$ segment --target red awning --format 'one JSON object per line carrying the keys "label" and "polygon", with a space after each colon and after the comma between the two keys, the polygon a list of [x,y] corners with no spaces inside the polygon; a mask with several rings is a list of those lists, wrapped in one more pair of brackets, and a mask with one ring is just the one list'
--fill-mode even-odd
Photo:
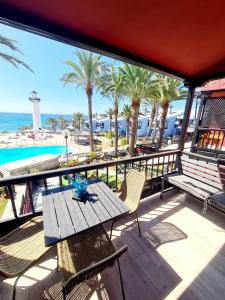
{"label": "red awning", "polygon": [[201,89],[202,92],[214,91],[218,91],[225,90],[225,79],[218,79],[220,80],[216,80],[210,81],[204,85]]}
{"label": "red awning", "polygon": [[214,1],[210,0],[182,0],[178,1],[148,0],[115,0],[111,1],[99,0],[47,0],[43,1],[31,0],[0,0],[0,16],[5,19],[24,24],[49,33],[68,38],[89,48],[104,51],[102,53],[115,55],[140,64],[152,66],[159,70],[165,71],[188,80],[202,80],[210,78],[214,79],[225,75],[225,37],[224,33],[225,25],[224,13],[225,9],[225,0]]}

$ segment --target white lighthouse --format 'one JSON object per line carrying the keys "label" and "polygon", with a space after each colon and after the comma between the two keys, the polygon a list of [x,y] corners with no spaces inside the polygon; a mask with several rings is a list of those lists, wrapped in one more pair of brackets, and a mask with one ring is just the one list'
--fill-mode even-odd
{"label": "white lighthouse", "polygon": [[31,97],[29,97],[29,99],[32,103],[33,113],[33,129],[34,131],[38,131],[42,129],[41,119],[39,107],[40,98],[37,97],[37,93],[36,91],[32,91],[31,93]]}

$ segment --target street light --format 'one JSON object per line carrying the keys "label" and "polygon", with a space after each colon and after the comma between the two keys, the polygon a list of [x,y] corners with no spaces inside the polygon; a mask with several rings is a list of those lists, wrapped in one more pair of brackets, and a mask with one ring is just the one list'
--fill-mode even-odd
{"label": "street light", "polygon": [[180,125],[180,121],[178,120],[175,121],[176,134],[177,136],[179,131],[178,128]]}
{"label": "street light", "polygon": [[70,135],[70,131],[68,129],[64,129],[62,132],[63,135],[65,139],[66,143],[66,152],[67,166],[68,168],[68,138]]}
{"label": "street light", "polygon": [[179,127],[180,124],[179,120],[176,120],[175,125],[177,127]]}

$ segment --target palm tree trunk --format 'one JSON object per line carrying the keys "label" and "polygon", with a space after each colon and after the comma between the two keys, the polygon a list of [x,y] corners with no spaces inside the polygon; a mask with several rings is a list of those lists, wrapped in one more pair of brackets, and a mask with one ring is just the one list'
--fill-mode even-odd
{"label": "palm tree trunk", "polygon": [[111,131],[111,130],[112,124],[111,126],[112,122],[112,119],[110,114],[109,119],[109,131]]}
{"label": "palm tree trunk", "polygon": [[118,108],[117,104],[114,108],[114,124],[115,140],[115,156],[119,155],[118,154]]}
{"label": "palm tree trunk", "polygon": [[92,152],[94,151],[93,136],[93,132],[92,115],[92,91],[87,91],[86,94],[87,92],[88,102],[88,112],[89,124],[89,128],[90,144],[90,151]]}
{"label": "palm tree trunk", "polygon": [[132,157],[135,154],[134,151],[136,139],[137,131],[137,126],[139,111],[140,107],[140,103],[139,102],[134,100],[132,103],[132,107],[131,124],[131,134],[129,144],[129,152]]}
{"label": "palm tree trunk", "polygon": [[152,139],[152,143],[154,144],[155,142],[157,127],[157,120],[159,107],[159,103],[157,103],[156,106],[155,118],[155,122],[152,137],[151,135]]}
{"label": "palm tree trunk", "polygon": [[156,103],[153,103],[152,106],[151,112],[149,116],[149,125],[147,131],[146,136],[149,136],[150,131],[155,117],[156,111]]}
{"label": "palm tree trunk", "polygon": [[129,124],[130,120],[128,119],[126,119],[126,141],[128,145],[129,143]]}
{"label": "palm tree trunk", "polygon": [[162,142],[165,128],[166,120],[167,115],[169,106],[169,102],[163,102],[161,106],[162,110],[160,116],[159,132],[158,149],[160,149],[162,145]]}

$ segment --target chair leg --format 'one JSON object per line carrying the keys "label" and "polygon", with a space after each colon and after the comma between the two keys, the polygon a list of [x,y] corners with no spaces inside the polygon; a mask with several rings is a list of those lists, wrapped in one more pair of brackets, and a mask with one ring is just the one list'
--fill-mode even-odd
{"label": "chair leg", "polygon": [[21,276],[21,275],[17,277],[14,283],[13,287],[13,291],[12,300],[15,300],[16,294],[16,288],[18,281]]}
{"label": "chair leg", "polygon": [[141,235],[141,233],[139,221],[137,212],[136,211],[136,216],[138,227],[140,237]]}
{"label": "chair leg", "polygon": [[123,298],[123,300],[125,300],[125,295],[123,283],[121,271],[120,266],[119,259],[117,259],[117,261],[119,272],[121,286]]}
{"label": "chair leg", "polygon": [[113,220],[111,226],[110,238],[111,240],[113,228],[114,222]]}
{"label": "chair leg", "polygon": [[57,254],[57,272],[61,271],[60,270],[59,265],[59,256]]}
{"label": "chair leg", "polygon": [[66,290],[64,286],[62,290],[63,296],[63,300],[66,300]]}

